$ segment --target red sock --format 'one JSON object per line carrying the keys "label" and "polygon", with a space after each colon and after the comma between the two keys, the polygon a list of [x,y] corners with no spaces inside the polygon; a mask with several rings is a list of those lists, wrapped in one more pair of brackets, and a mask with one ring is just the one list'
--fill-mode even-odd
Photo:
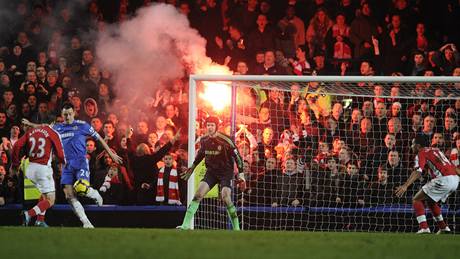
{"label": "red sock", "polygon": [[419,223],[420,229],[424,229],[428,228],[428,225],[426,220],[425,211],[425,207],[423,201],[420,201],[417,200],[413,201],[413,206],[415,213],[416,214],[418,223]]}
{"label": "red sock", "polygon": [[[38,214],[37,217],[37,219],[35,220],[40,221],[44,221],[45,219],[45,215],[43,214],[44,215]],[[44,213],[47,211],[43,212]]]}
{"label": "red sock", "polygon": [[38,204],[28,211],[29,216],[33,217],[37,215],[46,211],[51,206],[48,200],[44,199],[40,201],[39,200]]}
{"label": "red sock", "polygon": [[428,204],[431,211],[435,220],[437,223],[439,228],[441,229],[445,229],[447,226],[442,216],[441,209],[437,203],[430,203]]}

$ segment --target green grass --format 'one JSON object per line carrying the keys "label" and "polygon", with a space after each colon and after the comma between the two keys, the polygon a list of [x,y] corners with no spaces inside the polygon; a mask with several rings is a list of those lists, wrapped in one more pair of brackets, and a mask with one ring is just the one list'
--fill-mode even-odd
{"label": "green grass", "polygon": [[459,258],[460,252],[460,236],[448,235],[437,236],[433,235],[417,236],[413,234],[369,233],[302,232],[244,231],[240,232],[222,231],[185,231],[150,229],[125,229],[105,228],[93,229],[71,228],[59,228],[55,227],[47,229],[38,228],[2,227],[0,231],[0,258],[33,258],[102,258],[106,259],[123,258],[243,258],[274,258],[278,259],[291,258],[396,258]]}

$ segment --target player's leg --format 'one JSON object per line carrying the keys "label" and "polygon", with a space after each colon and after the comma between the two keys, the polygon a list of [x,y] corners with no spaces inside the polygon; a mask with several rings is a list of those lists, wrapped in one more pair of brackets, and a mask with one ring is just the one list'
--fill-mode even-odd
{"label": "player's leg", "polygon": [[425,207],[424,202],[426,199],[423,189],[422,189],[417,192],[413,198],[413,206],[416,216],[417,221],[419,224],[419,232],[418,230],[417,234],[431,233],[427,223],[425,212]]}
{"label": "player's leg", "polygon": [[77,216],[82,223],[84,228],[94,228],[94,227],[91,223],[87,217],[83,207],[82,205],[77,198],[73,188],[73,185],[67,184],[65,184],[63,189],[66,199],[71,207],[76,216]]}
{"label": "player's leg", "polygon": [[191,202],[188,207],[185,215],[183,221],[182,225],[177,228],[182,229],[190,229],[191,222],[197,210],[198,210],[199,204],[201,201],[209,191],[216,183],[216,181],[212,181],[212,177],[206,177],[206,174],[204,178],[200,183],[192,201]]}
{"label": "player's leg", "polygon": [[54,205],[55,197],[55,189],[54,180],[52,176],[53,174],[51,167],[34,163],[30,163],[26,171],[26,177],[31,180],[42,194],[40,198],[38,203],[32,209],[23,212],[24,221],[24,225],[28,225],[32,217],[37,217],[37,221],[40,226],[40,222],[44,222],[44,216],[47,209]]}
{"label": "player's leg", "polygon": [[63,187],[64,194],[67,201],[75,214],[83,224],[83,228],[93,228],[93,226],[87,217],[85,213],[84,209],[82,205],[78,200],[75,193],[73,186],[74,183],[77,178],[75,177],[73,168],[71,166],[71,161],[68,161],[64,168],[62,172],[61,179],[61,184]]}
{"label": "player's leg", "polygon": [[[35,224],[35,226],[44,227],[48,227],[48,226],[45,221],[45,216],[47,209],[51,208],[55,203],[55,196],[56,198],[55,192],[49,192],[45,194],[42,194],[41,199],[44,203],[45,201],[47,202],[49,206],[48,207],[43,209],[39,212],[38,211],[37,218]],[[38,207],[41,204],[37,204]]]}
{"label": "player's leg", "polygon": [[221,195],[224,202],[226,204],[227,210],[232,222],[233,230],[240,230],[239,221],[236,208],[231,198],[232,197],[231,192],[231,188],[228,186],[222,186]]}
{"label": "player's leg", "polygon": [[[89,183],[90,181],[90,174],[88,161],[85,159],[79,162],[81,164],[76,168],[80,168],[78,170],[77,180],[79,179],[83,179],[88,181]],[[103,199],[101,195],[100,195],[98,191],[91,187],[90,188],[89,186],[88,191],[85,195],[87,197],[93,200],[98,206],[102,206],[103,204]]]}

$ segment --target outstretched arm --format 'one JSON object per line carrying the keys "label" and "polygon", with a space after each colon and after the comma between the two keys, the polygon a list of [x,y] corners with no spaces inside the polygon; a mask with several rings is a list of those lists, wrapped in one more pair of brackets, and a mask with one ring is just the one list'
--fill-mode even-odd
{"label": "outstretched arm", "polygon": [[112,160],[118,164],[122,164],[123,161],[122,158],[113,152],[104,140],[98,133],[97,135],[97,139],[102,145],[105,150],[109,155],[112,159]]}
{"label": "outstretched arm", "polygon": [[411,174],[407,181],[402,185],[396,188],[395,193],[396,196],[398,197],[402,197],[402,195],[406,192],[408,187],[412,185],[415,181],[421,177],[421,173],[416,170],[414,170]]}
{"label": "outstretched arm", "polygon": [[49,127],[49,124],[39,124],[33,123],[28,120],[24,118],[21,120],[22,124],[23,124],[30,127],[35,128],[42,126],[46,126],[48,125]]}

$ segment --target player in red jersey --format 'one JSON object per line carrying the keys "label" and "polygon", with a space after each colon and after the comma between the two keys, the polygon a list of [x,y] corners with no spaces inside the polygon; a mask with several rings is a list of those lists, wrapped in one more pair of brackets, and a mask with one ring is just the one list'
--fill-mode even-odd
{"label": "player in red jersey", "polygon": [[406,183],[396,188],[396,196],[400,197],[406,192],[408,187],[413,183],[421,176],[424,169],[429,173],[431,180],[422,187],[413,198],[413,206],[419,225],[419,230],[417,234],[431,233],[426,220],[425,211],[425,201],[430,209],[437,224],[439,229],[437,234],[450,232],[449,228],[443,219],[440,207],[438,204],[439,201],[445,202],[448,196],[452,193],[456,191],[459,181],[459,173],[456,168],[441,150],[435,147],[422,147],[420,143],[423,143],[421,139],[416,138],[413,142],[411,148],[415,155],[415,169],[406,182]]}
{"label": "player in red jersey", "polygon": [[33,182],[42,194],[38,204],[31,209],[23,212],[23,223],[26,227],[32,218],[36,216],[37,218],[35,225],[45,227],[47,226],[44,220],[44,216],[47,209],[54,205],[55,199],[55,186],[53,176],[53,171],[51,165],[53,154],[55,154],[59,162],[64,164],[65,162],[63,147],[58,133],[48,126],[41,126],[37,128],[29,130],[17,141],[13,147],[12,156],[12,161],[11,170],[16,174],[22,159],[21,150],[26,146],[26,155],[29,159],[29,165],[27,168],[25,176]]}

